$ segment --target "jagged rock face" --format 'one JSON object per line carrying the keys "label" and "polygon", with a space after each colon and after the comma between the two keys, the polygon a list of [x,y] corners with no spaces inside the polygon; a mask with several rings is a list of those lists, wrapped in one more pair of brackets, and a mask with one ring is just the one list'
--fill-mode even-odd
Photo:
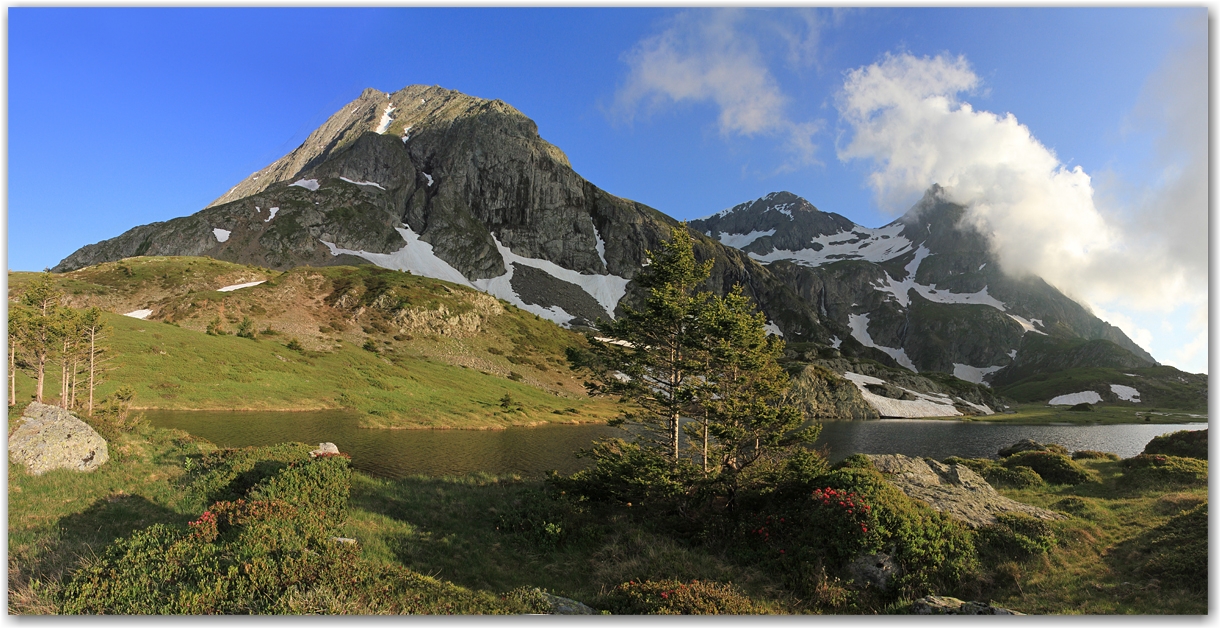
{"label": "jagged rock face", "polygon": [[1153,358],[1116,328],[1100,320],[1038,277],[1013,278],[1003,272],[986,239],[966,218],[966,208],[945,200],[942,188],[934,185],[908,213],[880,229],[863,228],[837,214],[821,212],[803,199],[782,191],[690,223],[692,227],[726,244],[740,248],[753,259],[765,264],[817,312],[835,347],[849,354],[915,370],[948,372],[970,382],[985,383],[1020,357],[1031,337],[1105,340],[1140,366],[1151,366]]}
{"label": "jagged rock face", "polygon": [[[195,215],[135,228],[115,238],[79,249],[54,268],[58,272],[137,255],[199,255],[279,269],[300,265],[373,264],[473,286],[547,318],[568,325],[615,317],[621,303],[634,303],[642,297],[629,283],[677,222],[651,208],[604,192],[575,173],[563,152],[539,137],[536,124],[504,102],[476,98],[438,87],[411,86],[390,95],[370,89],[336,113],[291,153],[253,174]],[[716,260],[710,287],[721,292],[740,282],[779,328],[799,337],[829,342],[829,336],[809,307],[773,274],[737,250],[703,239],[695,244],[699,258]]]}
{"label": "jagged rock face", "polygon": [[882,473],[886,480],[901,490],[909,497],[925,502],[934,509],[961,521],[973,529],[996,523],[996,514],[1012,512],[1025,514],[1044,520],[1065,519],[1062,514],[1019,502],[998,494],[993,487],[974,471],[960,464],[947,465],[934,460],[908,457],[900,454],[887,455],[867,455],[875,468]]}
{"label": "jagged rock face", "polygon": [[31,474],[38,475],[57,469],[67,469],[89,473],[108,461],[108,444],[96,431],[63,408],[32,402],[23,412],[23,422],[9,438],[9,451],[10,459],[25,466]]}

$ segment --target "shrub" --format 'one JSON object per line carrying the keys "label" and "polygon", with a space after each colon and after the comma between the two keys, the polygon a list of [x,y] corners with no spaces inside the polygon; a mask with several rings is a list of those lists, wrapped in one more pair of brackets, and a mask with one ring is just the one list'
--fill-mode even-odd
{"label": "shrub", "polygon": [[[58,596],[63,613],[150,614],[326,613],[509,613],[546,612],[544,601],[520,595],[495,596],[473,592],[391,565],[363,560],[356,545],[337,542],[332,538],[345,516],[351,475],[346,456],[321,457],[290,462],[258,480],[240,499],[216,502],[187,526],[154,525],[110,544],[101,558],[93,560],[72,574]],[[248,452],[241,452],[222,462],[248,462]],[[212,470],[244,465],[214,464]],[[248,465],[258,470],[260,460]]]}
{"label": "shrub", "polygon": [[227,332],[223,329],[221,320],[219,315],[209,322],[206,328],[206,332],[208,335],[219,336],[227,335]]}
{"label": "shrub", "polygon": [[819,487],[801,504],[781,516],[772,514],[769,520],[762,515],[751,525],[757,544],[767,547],[771,556],[782,556],[783,560],[813,565],[820,563],[837,570],[857,556],[883,552],[892,554],[902,567],[893,594],[915,595],[953,585],[976,564],[972,533],[947,516],[911,499],[890,484],[876,470],[844,468],[832,471],[817,479]]}
{"label": "shrub", "polygon": [[304,351],[304,348],[297,338],[293,338],[286,344],[286,348],[293,351],[302,352]]}
{"label": "shrub", "polygon": [[1120,459],[1119,455],[1112,453],[1093,450],[1079,450],[1073,452],[1071,456],[1072,460],[1089,459],[1098,459],[1111,460],[1115,461]]}
{"label": "shrub", "polygon": [[873,469],[875,468],[870,458],[863,454],[852,454],[833,466],[836,469]]}
{"label": "shrub", "polygon": [[248,317],[244,317],[238,326],[236,334],[239,337],[250,339],[255,339],[254,321]]}
{"label": "shrub", "polygon": [[1104,509],[1098,506],[1091,500],[1077,496],[1068,496],[1051,505],[1053,509],[1086,519],[1094,520],[1104,516]]}
{"label": "shrub", "polygon": [[1010,468],[1002,465],[993,460],[983,458],[967,459],[951,457],[944,460],[945,464],[960,464],[969,468],[979,474],[991,485],[1010,488],[1029,488],[1044,485],[1043,479],[1031,468],[1024,466],[1014,466]]}
{"label": "shrub", "polygon": [[1070,454],[1069,450],[1061,445],[1052,443],[1046,444],[1039,443],[1031,439],[1025,439],[1003,449],[997,452],[999,458],[1007,458],[1016,454],[1028,451],[1047,451],[1054,453],[1065,455]]}
{"label": "shrub", "polygon": [[667,457],[660,453],[620,439],[610,439],[595,442],[592,449],[579,452],[577,457],[589,457],[594,459],[593,466],[565,478],[554,474],[549,480],[554,486],[575,496],[595,501],[609,501],[639,505],[656,501],[666,501],[685,495],[688,489],[703,474],[686,458],[676,465]]}
{"label": "shrub", "polygon": [[1208,460],[1207,428],[1202,430],[1183,430],[1155,437],[1147,444],[1142,453],[1195,458],[1203,460]]}
{"label": "shrub", "polygon": [[597,600],[597,604],[615,614],[702,615],[726,614],[735,615],[769,614],[769,610],[739,592],[730,584],[695,580],[686,583],[672,580],[631,582],[620,584],[608,593]]}
{"label": "shrub", "polygon": [[1027,466],[1017,465],[1010,467],[996,465],[986,470],[982,477],[994,486],[1017,489],[1032,488],[1044,485],[1044,480],[1035,470]]}
{"label": "shrub", "polygon": [[374,353],[380,352],[376,343],[371,337],[365,340],[362,346],[363,350]]}
{"label": "shrub", "polygon": [[1047,553],[1057,542],[1051,525],[1045,521],[1023,513],[1004,513],[996,515],[996,523],[981,528],[977,534],[981,551],[1007,558],[1021,559]]}
{"label": "shrub", "polygon": [[1078,484],[1091,481],[1092,477],[1087,470],[1072,460],[1066,455],[1049,451],[1025,451],[1006,458],[1002,463],[1004,467],[1011,469],[1015,467],[1022,466],[1031,468],[1045,481],[1052,484]]}
{"label": "shrub", "polygon": [[1125,472],[1119,479],[1120,483],[1128,487],[1153,487],[1158,488],[1171,485],[1178,486],[1203,486],[1207,485],[1208,465],[1206,460],[1174,456],[1141,454],[1120,462]]}

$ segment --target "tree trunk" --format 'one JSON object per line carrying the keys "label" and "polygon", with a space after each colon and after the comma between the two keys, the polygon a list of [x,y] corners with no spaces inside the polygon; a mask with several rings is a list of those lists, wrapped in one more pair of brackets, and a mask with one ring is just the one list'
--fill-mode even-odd
{"label": "tree trunk", "polygon": [[708,474],[708,424],[706,415],[703,420],[703,472],[705,476]]}
{"label": "tree trunk", "polygon": [[36,392],[36,399],[39,403],[43,403],[43,396],[45,377],[45,355],[36,357],[36,373],[37,377]]}
{"label": "tree trunk", "polygon": [[15,386],[15,339],[10,336],[9,343],[10,365],[9,373],[10,381],[9,403],[8,404],[10,408],[16,405]]}
{"label": "tree trunk", "polygon": [[96,352],[96,331],[91,329],[90,336],[89,373],[89,378],[88,385],[89,389],[88,410],[88,414],[92,417],[94,406],[94,383]]}

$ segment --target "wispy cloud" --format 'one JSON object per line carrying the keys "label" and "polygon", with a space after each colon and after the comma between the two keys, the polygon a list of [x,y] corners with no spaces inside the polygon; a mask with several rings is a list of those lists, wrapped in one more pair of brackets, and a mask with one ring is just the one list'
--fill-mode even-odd
{"label": "wispy cloud", "polygon": [[969,207],[968,219],[991,237],[991,245],[1007,273],[1036,274],[1106,315],[1138,341],[1152,342],[1154,333],[1134,322],[1134,313],[1207,309],[1206,36],[1197,47],[1185,46],[1150,81],[1135,118],[1160,127],[1158,166],[1163,175],[1140,191],[1136,206],[1115,207],[1096,202],[1092,178],[1079,167],[1069,168],[1010,113],[1000,115],[975,109],[961,97],[978,91],[981,82],[964,57],[888,55],[877,63],[849,72],[836,102],[848,137],[837,150],[840,160],[869,160],[873,167],[869,181],[880,207],[896,213],[908,208],[933,183],[942,184],[951,199]]}
{"label": "wispy cloud", "polygon": [[718,111],[717,126],[722,137],[780,136],[795,165],[817,164],[815,134],[823,127],[820,121],[795,121],[788,113],[790,102],[769,67],[780,61],[795,67],[816,66],[821,24],[816,11],[784,11],[782,19],[776,13],[738,9],[688,11],[674,16],[664,30],[638,43],[622,57],[630,69],[616,96],[612,114],[625,121],[683,103],[712,103]]}

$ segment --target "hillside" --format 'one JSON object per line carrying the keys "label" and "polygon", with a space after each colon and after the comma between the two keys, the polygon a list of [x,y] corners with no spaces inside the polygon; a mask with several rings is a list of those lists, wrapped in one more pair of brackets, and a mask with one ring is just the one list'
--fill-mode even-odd
{"label": "hillside", "polygon": [[[113,370],[101,393],[126,383],[137,389],[137,407],[164,409],[351,410],[365,427],[459,427],[494,428],[550,422],[609,420],[616,412],[606,401],[590,400],[566,366],[564,350],[584,343],[583,337],[469,288],[374,267],[295,268],[284,273],[202,258],[143,257],[87,268],[56,277],[71,307],[98,306],[110,312],[106,320],[113,325]],[[10,273],[10,300],[21,294],[33,273]],[[233,335],[247,317],[255,339]],[[27,379],[19,379],[18,398],[25,399],[33,391]],[[147,310],[146,320],[114,314]],[[258,282],[263,283],[222,292],[217,289]],[[56,378],[47,388],[58,391]]]}

